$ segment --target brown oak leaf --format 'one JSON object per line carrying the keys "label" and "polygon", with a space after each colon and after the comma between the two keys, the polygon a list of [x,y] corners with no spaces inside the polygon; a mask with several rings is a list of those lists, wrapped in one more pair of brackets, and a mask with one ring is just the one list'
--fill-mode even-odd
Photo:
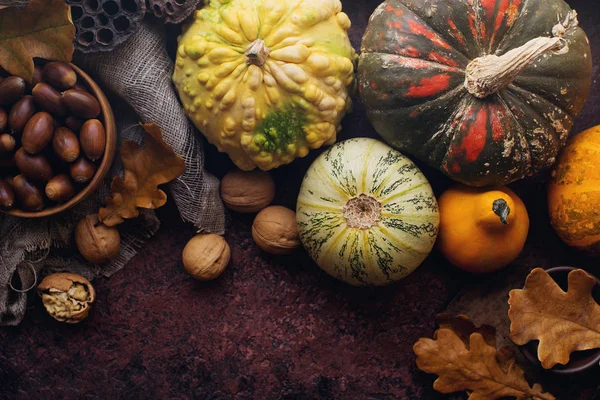
{"label": "brown oak leaf", "polygon": [[0,9],[0,65],[11,74],[19,76],[28,81],[32,82],[34,67],[33,57],[39,57],[52,60],[70,62],[74,51],[73,41],[75,34],[75,29],[70,17],[70,10],[64,0],[30,0],[27,7],[23,9],[10,8]]}
{"label": "brown oak leaf", "polygon": [[527,277],[524,289],[516,289],[511,291],[509,295],[509,317],[511,321],[510,336],[513,342],[519,345],[523,345],[533,340],[538,340],[538,357],[544,368],[548,369],[558,364],[568,364],[572,352],[600,348],[600,305],[592,298],[592,291],[597,281],[583,270],[574,270],[568,274],[568,291],[564,292],[545,270],[536,267]]}
{"label": "brown oak leaf", "polygon": [[157,209],[166,203],[167,195],[157,186],[170,182],[185,172],[185,164],[182,158],[175,153],[170,146],[165,143],[162,138],[162,132],[157,124],[143,124],[146,133],[143,147],[134,142],[124,141],[121,146],[120,153],[125,172],[123,177],[118,176],[113,179],[111,186],[111,197],[106,199],[106,207],[100,209],[98,217],[106,226],[112,226],[122,223],[125,219],[136,218],[139,214],[138,208]]}
{"label": "brown oak leaf", "polygon": [[548,400],[556,399],[551,394],[543,392],[539,384],[530,386],[524,376],[524,371],[516,363],[513,352],[507,347],[497,351],[495,344],[495,328],[488,326],[477,327],[464,316],[453,317],[442,313],[438,318],[441,327],[434,333],[434,339],[422,338],[412,347],[417,357],[417,367],[422,371],[438,375],[434,385],[435,390],[444,394],[461,391],[467,391],[469,400],[495,400],[507,397],[513,397],[519,400],[531,399]]}

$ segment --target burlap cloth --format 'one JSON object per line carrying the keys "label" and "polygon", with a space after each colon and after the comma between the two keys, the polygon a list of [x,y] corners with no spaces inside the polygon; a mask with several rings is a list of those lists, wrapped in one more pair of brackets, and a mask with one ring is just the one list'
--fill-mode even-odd
{"label": "burlap cloth", "polygon": [[[184,114],[171,83],[173,63],[167,54],[164,28],[162,24],[145,21],[137,32],[126,42],[109,54],[76,55],[74,62],[91,75],[108,95],[115,113],[120,141],[127,139],[143,143],[143,131],[138,122],[157,122],[162,129],[164,139],[186,162],[186,172],[177,180],[170,184],[170,193],[178,208],[184,221],[191,223],[202,232],[224,233],[224,209],[218,193],[219,183],[216,178],[205,172],[202,144],[197,133]],[[31,220],[0,215],[0,325],[17,325],[25,315],[28,293],[15,290],[34,286],[36,277],[55,271],[68,271],[80,274],[90,279],[99,276],[108,276],[122,269],[149,237],[157,231],[160,223],[152,210],[144,210],[138,219],[127,221],[118,227],[122,238],[120,253],[116,259],[104,266],[91,265],[76,254],[72,236],[74,224],[88,214],[97,212],[109,192],[110,178],[122,172],[118,156],[110,175],[97,194],[66,213],[53,217]]]}

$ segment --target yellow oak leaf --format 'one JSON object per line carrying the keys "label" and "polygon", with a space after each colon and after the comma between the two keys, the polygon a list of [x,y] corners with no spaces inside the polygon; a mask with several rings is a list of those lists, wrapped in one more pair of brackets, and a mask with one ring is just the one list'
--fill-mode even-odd
{"label": "yellow oak leaf", "polygon": [[532,399],[541,400],[552,400],[556,398],[548,393],[544,393],[541,386],[537,384],[530,386],[524,376],[524,371],[517,365],[513,352],[508,348],[504,348],[498,351],[495,346],[495,331],[492,327],[484,326],[477,328],[464,316],[454,317],[445,316],[437,319],[441,326],[434,334],[434,339],[422,338],[412,347],[417,357],[417,367],[422,371],[438,375],[434,385],[435,390],[444,394],[462,391],[467,391],[469,400],[495,400],[507,397],[512,397],[518,400]]}
{"label": "yellow oak leaf", "polygon": [[538,340],[538,357],[543,367],[547,369],[551,368],[557,364],[568,364],[572,352],[600,348],[600,306],[592,296],[592,291],[597,281],[583,270],[575,270],[570,272],[568,276],[568,291],[564,292],[545,270],[536,267],[527,277],[524,289],[516,289],[511,291],[509,295],[509,317],[511,321],[510,334],[512,341],[519,345],[524,345],[533,340]]}
{"label": "yellow oak leaf", "polygon": [[143,147],[132,141],[124,141],[121,146],[120,153],[125,172],[123,177],[118,176],[113,179],[111,186],[111,197],[106,199],[106,207],[100,209],[98,216],[99,220],[109,227],[122,223],[125,219],[136,218],[139,214],[138,208],[156,209],[164,205],[167,199],[166,194],[157,186],[170,182],[185,172],[185,164],[182,158],[175,153],[170,146],[165,143],[162,138],[162,132],[157,124],[143,124],[146,133]]}
{"label": "yellow oak leaf", "polygon": [[70,10],[64,0],[30,0],[26,8],[22,9],[10,8],[0,9],[0,65],[8,72],[31,82],[33,77],[34,65],[33,57],[37,57],[59,61],[70,62],[74,51],[73,41],[75,34],[75,28],[70,17]]}

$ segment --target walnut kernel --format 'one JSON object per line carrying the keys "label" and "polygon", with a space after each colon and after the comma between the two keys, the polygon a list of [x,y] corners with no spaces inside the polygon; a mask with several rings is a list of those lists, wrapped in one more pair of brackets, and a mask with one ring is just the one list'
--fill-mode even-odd
{"label": "walnut kernel", "polygon": [[95,300],[95,290],[88,280],[78,275],[69,273],[55,273],[44,278],[37,288],[38,293],[42,298],[43,305],[50,316],[59,321],[70,323],[77,323],[87,318],[92,304]]}

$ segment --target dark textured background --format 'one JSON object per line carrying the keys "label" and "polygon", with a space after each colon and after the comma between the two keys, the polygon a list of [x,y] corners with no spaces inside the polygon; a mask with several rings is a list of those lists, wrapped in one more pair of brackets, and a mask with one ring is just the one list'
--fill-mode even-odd
{"label": "dark textured background", "polygon": [[[436,250],[414,274],[392,286],[375,289],[352,288],[336,281],[320,271],[303,251],[292,257],[275,258],[258,251],[250,236],[251,216],[229,214],[227,240],[232,248],[232,264],[217,281],[199,284],[184,273],[179,255],[194,230],[183,224],[171,204],[159,211],[164,226],[126,268],[109,279],[94,281],[99,298],[88,321],[75,327],[56,322],[47,316],[39,299],[32,295],[27,316],[18,328],[0,328],[0,398],[99,398],[300,399],[446,399],[432,390],[433,377],[416,370],[412,346],[419,337],[433,335],[435,317],[463,287],[480,284],[495,277],[471,277],[449,266]],[[543,176],[511,186],[525,199],[532,219],[531,234],[519,264],[528,268],[569,264],[600,272],[595,261],[584,257],[560,243],[547,221]],[[567,378],[546,374],[543,384],[562,399],[600,399],[599,368],[578,378]],[[293,208],[302,177],[315,155],[273,172],[278,184],[276,203]],[[597,0],[574,0],[570,2],[579,12],[581,24],[590,36],[596,62],[600,56],[600,5]],[[344,8],[352,20],[351,40],[357,49],[369,16],[380,1],[343,0]],[[600,124],[600,64],[596,64],[592,94],[573,132]],[[376,136],[366,119],[362,105],[357,98],[354,112],[345,119],[341,139],[353,136]],[[208,168],[221,176],[232,164],[210,148]],[[436,172],[423,168],[438,193],[449,183]]]}

